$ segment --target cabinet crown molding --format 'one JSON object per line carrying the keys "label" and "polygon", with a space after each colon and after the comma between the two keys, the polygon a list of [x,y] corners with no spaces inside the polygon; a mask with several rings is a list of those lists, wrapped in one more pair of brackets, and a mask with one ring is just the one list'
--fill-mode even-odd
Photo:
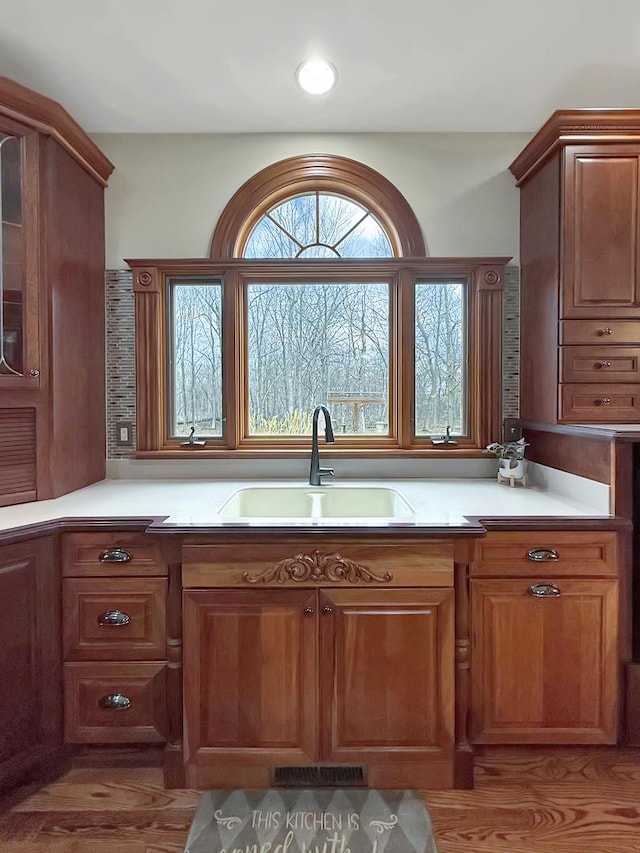
{"label": "cabinet crown molding", "polygon": [[101,186],[106,186],[109,177],[114,170],[114,166],[79,125],[59,103],[28,88],[8,78],[0,76],[0,117],[4,116],[20,122],[40,132],[52,136]]}
{"label": "cabinet crown molding", "polygon": [[569,144],[594,142],[599,144],[629,142],[640,142],[640,109],[613,109],[602,109],[556,110],[530,141],[509,167],[519,185],[544,163],[543,162],[559,148]]}

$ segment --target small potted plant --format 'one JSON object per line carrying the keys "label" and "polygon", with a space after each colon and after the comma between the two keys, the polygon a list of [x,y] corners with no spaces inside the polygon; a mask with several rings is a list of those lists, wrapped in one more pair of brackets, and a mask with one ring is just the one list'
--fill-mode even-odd
{"label": "small potted plant", "polygon": [[486,446],[486,450],[498,457],[499,466],[498,469],[498,483],[509,482],[509,486],[515,486],[516,482],[525,483],[525,448],[528,444],[523,437],[516,441],[501,443],[492,443]]}

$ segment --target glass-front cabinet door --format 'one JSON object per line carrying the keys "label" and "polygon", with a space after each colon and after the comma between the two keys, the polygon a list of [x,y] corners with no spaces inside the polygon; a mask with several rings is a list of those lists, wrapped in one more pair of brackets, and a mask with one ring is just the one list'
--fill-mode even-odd
{"label": "glass-front cabinet door", "polygon": [[35,243],[37,233],[35,200],[37,192],[35,136],[19,132],[19,127],[0,126],[0,212],[2,225],[0,238],[0,388],[33,387],[39,384],[40,370],[37,341],[38,312],[37,307],[37,247]]}

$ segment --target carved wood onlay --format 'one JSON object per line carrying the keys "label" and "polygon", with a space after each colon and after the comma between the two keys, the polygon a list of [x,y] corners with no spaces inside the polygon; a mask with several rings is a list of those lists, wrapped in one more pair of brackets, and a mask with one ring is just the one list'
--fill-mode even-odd
{"label": "carved wood onlay", "polygon": [[133,285],[134,292],[159,292],[160,288],[158,272],[157,268],[150,267],[146,268],[134,268]]}
{"label": "carved wood onlay", "polygon": [[504,280],[504,272],[503,268],[483,266],[478,268],[478,290],[484,290],[489,289],[493,291],[497,290],[502,291]]}
{"label": "carved wood onlay", "polygon": [[326,555],[316,550],[309,554],[299,554],[281,561],[261,572],[252,575],[248,572],[243,573],[242,578],[245,582],[253,584],[262,583],[284,583],[288,580],[303,583],[311,581],[336,583],[344,581],[353,584],[364,582],[389,583],[393,578],[392,573],[386,572],[382,575],[377,574],[368,568],[351,560],[344,559],[337,553]]}

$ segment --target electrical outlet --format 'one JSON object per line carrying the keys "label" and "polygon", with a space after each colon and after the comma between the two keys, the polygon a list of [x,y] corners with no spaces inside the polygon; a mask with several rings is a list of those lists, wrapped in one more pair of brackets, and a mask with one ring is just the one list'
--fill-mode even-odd
{"label": "electrical outlet", "polygon": [[505,418],[503,422],[503,438],[505,442],[518,441],[522,436],[522,425],[520,419],[516,418]]}
{"label": "electrical outlet", "polygon": [[118,446],[133,447],[133,426],[131,422],[116,422],[116,442]]}

